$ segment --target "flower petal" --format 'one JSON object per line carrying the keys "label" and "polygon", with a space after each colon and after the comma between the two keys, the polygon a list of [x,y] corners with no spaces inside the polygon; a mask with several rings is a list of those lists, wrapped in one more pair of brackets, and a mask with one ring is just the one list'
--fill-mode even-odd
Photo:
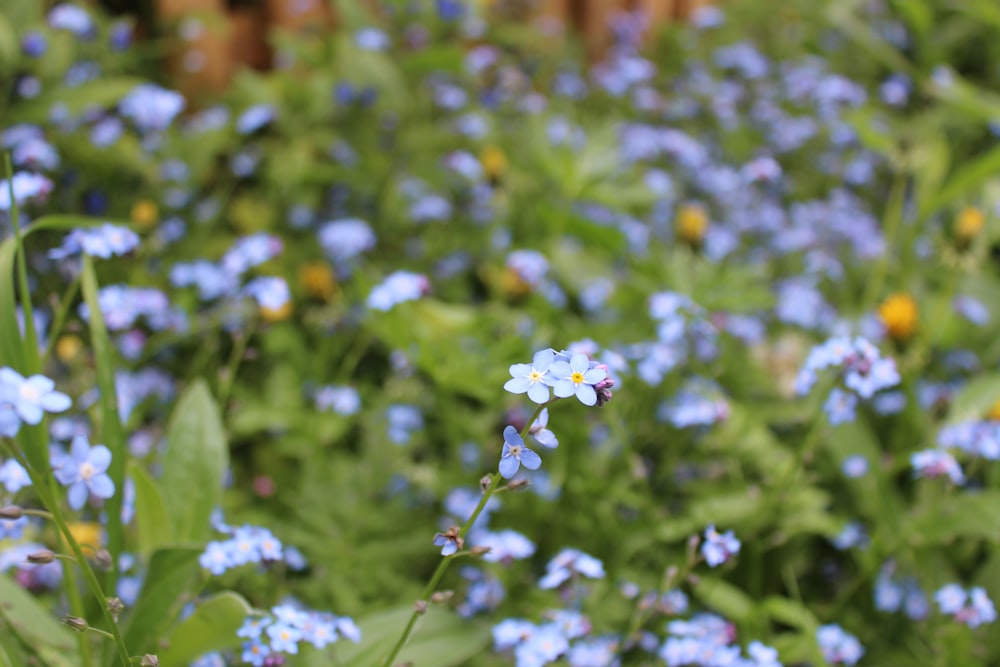
{"label": "flower petal", "polygon": [[513,477],[517,472],[520,466],[520,462],[515,458],[511,456],[502,457],[499,463],[499,471],[502,477],[509,479]]}
{"label": "flower petal", "polygon": [[542,461],[540,456],[532,450],[526,448],[522,451],[521,458],[521,464],[526,468],[530,470],[537,470],[541,465]]}
{"label": "flower petal", "polygon": [[511,376],[516,378],[529,375],[531,373],[532,369],[531,365],[521,363],[519,364],[510,365],[509,370]]}
{"label": "flower petal", "polygon": [[549,372],[554,378],[559,379],[569,377],[573,371],[569,364],[563,361],[555,361],[549,368]]}
{"label": "flower petal", "polygon": [[110,450],[105,445],[97,445],[91,449],[89,456],[89,460],[95,469],[95,473],[102,473],[106,471],[110,464],[112,457]]}
{"label": "flower petal", "polygon": [[524,446],[523,440],[515,427],[511,425],[509,425],[504,428],[503,435],[505,444],[509,446]]}
{"label": "flower petal", "polygon": [[578,399],[585,405],[592,406],[596,404],[597,398],[596,392],[591,385],[581,384],[577,388],[575,394]]}
{"label": "flower petal", "polygon": [[574,354],[571,359],[569,364],[573,372],[585,373],[589,368],[590,362],[589,358],[583,354]]}
{"label": "flower petal", "polygon": [[555,357],[554,352],[550,349],[544,349],[546,350],[541,350],[535,353],[532,364],[536,370],[544,372],[553,362]]}
{"label": "flower petal", "polygon": [[593,385],[606,379],[607,373],[605,369],[599,368],[594,368],[584,373],[584,382],[588,384]]}
{"label": "flower petal", "polygon": [[99,498],[106,499],[111,498],[115,492],[115,486],[110,477],[106,474],[101,474],[91,478],[89,486],[93,495]]}
{"label": "flower petal", "polygon": [[86,484],[80,480],[69,487],[68,496],[68,502],[71,508],[75,510],[78,510],[82,508],[86,502],[89,494]]}
{"label": "flower petal", "polygon": [[538,404],[546,403],[550,397],[548,386],[540,382],[536,382],[531,384],[527,391],[529,399]]}
{"label": "flower petal", "polygon": [[515,394],[521,394],[526,392],[532,384],[528,378],[522,376],[520,377],[516,377],[509,380],[504,384],[504,389],[509,392]]}
{"label": "flower petal", "polygon": [[72,401],[70,397],[60,392],[51,392],[41,397],[40,403],[42,408],[48,412],[62,412],[68,409],[72,406]]}
{"label": "flower petal", "polygon": [[553,391],[556,396],[561,398],[565,398],[574,395],[576,385],[571,380],[565,379],[560,379],[553,387]]}

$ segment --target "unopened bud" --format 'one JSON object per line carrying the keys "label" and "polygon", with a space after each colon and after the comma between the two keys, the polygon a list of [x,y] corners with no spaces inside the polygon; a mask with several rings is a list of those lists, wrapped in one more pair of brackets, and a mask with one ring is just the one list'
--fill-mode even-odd
{"label": "unopened bud", "polygon": [[424,600],[417,600],[414,604],[414,609],[416,613],[421,615],[425,613],[428,607],[428,602]]}
{"label": "unopened bud", "polygon": [[436,592],[432,595],[430,601],[435,604],[439,604],[444,603],[451,599],[455,592],[451,590],[442,591]]}
{"label": "unopened bud", "polygon": [[486,475],[481,478],[479,482],[481,489],[484,493],[491,487],[492,483],[492,479],[490,475]]}
{"label": "unopened bud", "polygon": [[98,549],[94,556],[94,563],[104,570],[109,570],[112,566],[113,562],[109,551],[105,549]]}
{"label": "unopened bud", "polygon": [[117,622],[118,615],[124,610],[125,606],[119,597],[111,597],[107,599],[107,609],[115,619]]}
{"label": "unopened bud", "polygon": [[16,520],[21,518],[24,514],[23,509],[18,506],[8,506],[6,507],[0,508],[0,519],[5,519]]}
{"label": "unopened bud", "polygon": [[46,550],[43,550],[31,553],[26,556],[26,560],[30,563],[35,564],[47,564],[53,562],[55,559],[55,555],[52,551]]}
{"label": "unopened bud", "polygon": [[143,655],[140,661],[140,667],[159,667],[159,662],[157,656],[152,654]]}
{"label": "unopened bud", "polygon": [[470,555],[474,557],[478,557],[483,555],[491,551],[491,547],[487,546],[474,546],[469,551]]}
{"label": "unopened bud", "polygon": [[517,491],[522,490],[529,485],[529,480],[525,478],[519,478],[511,481],[507,484],[507,488],[512,491]]}
{"label": "unopened bud", "polygon": [[81,618],[69,615],[68,615],[63,618],[63,623],[75,631],[80,632],[86,631],[89,627],[87,621]]}

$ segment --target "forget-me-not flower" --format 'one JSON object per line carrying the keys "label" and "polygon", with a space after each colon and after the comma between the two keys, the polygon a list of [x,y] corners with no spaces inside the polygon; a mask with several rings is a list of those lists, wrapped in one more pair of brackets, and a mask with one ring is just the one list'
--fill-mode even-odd
{"label": "forget-me-not flower", "polygon": [[55,465],[55,475],[61,484],[68,486],[68,501],[71,508],[78,510],[82,508],[91,494],[104,500],[114,496],[115,486],[107,472],[112,456],[110,450],[103,445],[91,446],[85,435],[78,435],[73,440],[69,454]]}
{"label": "forget-me-not flower", "polygon": [[556,361],[549,367],[549,371],[554,379],[553,392],[558,397],[563,398],[575,395],[584,405],[592,406],[597,403],[597,393],[594,386],[599,383],[607,377],[607,370],[599,367],[591,368],[591,363],[587,356],[582,354],[573,354],[569,361]]}
{"label": "forget-me-not flower", "polygon": [[546,403],[550,399],[549,386],[554,380],[549,370],[555,359],[555,352],[549,348],[535,353],[531,364],[512,364],[509,369],[512,378],[505,383],[504,388],[508,392],[516,394],[527,393],[529,398],[535,403],[540,404]]}
{"label": "forget-me-not flower", "polygon": [[504,444],[498,472],[506,479],[512,478],[517,472],[521,465],[530,470],[537,470],[541,464],[541,459],[538,454],[527,448],[521,436],[513,426],[508,425],[503,432],[504,438]]}

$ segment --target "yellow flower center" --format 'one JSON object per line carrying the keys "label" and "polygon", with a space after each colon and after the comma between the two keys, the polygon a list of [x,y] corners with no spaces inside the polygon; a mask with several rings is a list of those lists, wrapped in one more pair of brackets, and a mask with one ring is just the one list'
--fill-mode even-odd
{"label": "yellow flower center", "polygon": [[706,210],[702,206],[688,204],[681,207],[678,212],[675,223],[675,229],[678,237],[683,240],[693,244],[698,243],[703,239],[709,222]]}
{"label": "yellow flower center", "polygon": [[529,375],[529,381],[533,383],[541,380],[544,374],[534,369],[533,368]]}
{"label": "yellow flower center", "polygon": [[1000,399],[998,399],[990,408],[984,417],[988,420],[996,421],[1000,421]]}
{"label": "yellow flower center", "polygon": [[915,300],[909,295],[905,293],[898,293],[890,296],[881,304],[878,312],[889,336],[896,340],[905,340],[911,337],[915,331],[917,326],[919,313]]}
{"label": "yellow flower center", "polygon": [[85,481],[89,481],[94,475],[96,471],[93,465],[89,462],[85,462],[80,466],[79,471],[81,478]]}
{"label": "yellow flower center", "polygon": [[584,381],[584,377],[583,373],[577,372],[573,372],[570,376],[571,381],[576,384],[580,384]]}
{"label": "yellow flower center", "polygon": [[37,389],[33,386],[27,383],[22,383],[19,388],[19,394],[27,400],[34,401],[38,399],[40,395]]}
{"label": "yellow flower center", "polygon": [[982,212],[973,207],[967,207],[960,212],[955,223],[955,233],[958,239],[966,242],[970,241],[979,234],[983,227],[985,222],[985,218]]}

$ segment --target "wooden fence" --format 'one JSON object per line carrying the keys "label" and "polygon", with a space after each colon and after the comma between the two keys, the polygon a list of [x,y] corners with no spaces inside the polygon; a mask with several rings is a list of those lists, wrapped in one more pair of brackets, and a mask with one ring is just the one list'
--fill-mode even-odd
{"label": "wooden fence", "polygon": [[[295,32],[327,29],[336,23],[328,0],[265,0],[253,4],[239,3],[232,9],[226,0],[155,0],[159,17],[182,41],[182,47],[171,62],[176,86],[190,97],[206,91],[217,91],[224,88],[237,68],[243,66],[264,70],[270,66],[272,55],[268,46],[267,35],[272,28]],[[528,19],[550,25],[555,21],[580,34],[591,57],[602,53],[610,38],[609,19],[618,12],[642,10],[652,26],[685,18],[697,7],[708,4],[708,0],[526,0],[534,9]]]}

